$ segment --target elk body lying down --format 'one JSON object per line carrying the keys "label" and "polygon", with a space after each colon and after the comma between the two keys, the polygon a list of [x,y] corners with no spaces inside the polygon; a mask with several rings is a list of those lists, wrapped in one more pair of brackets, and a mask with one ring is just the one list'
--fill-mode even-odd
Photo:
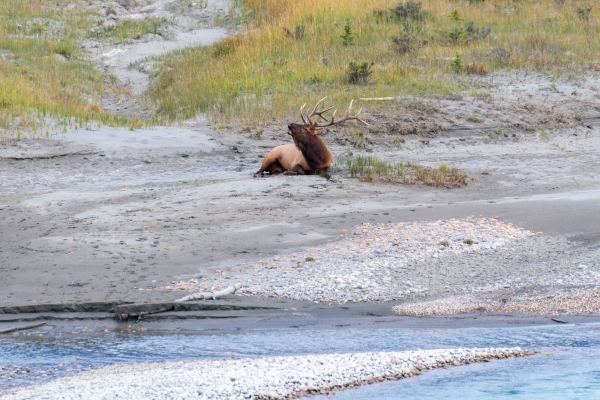
{"label": "elk body lying down", "polygon": [[292,136],[294,143],[287,144],[278,146],[272,149],[265,157],[259,170],[255,173],[255,177],[265,172],[272,174],[280,173],[289,174],[312,175],[324,172],[326,177],[329,178],[329,169],[334,156],[325,143],[319,136],[310,132],[303,126],[298,124],[293,123],[288,125],[288,133]]}
{"label": "elk body lying down", "polygon": [[[334,156],[323,140],[317,135],[322,128],[335,125],[345,121],[355,119],[367,125],[363,120],[358,117],[362,109],[354,116],[350,115],[352,102],[344,117],[336,121],[334,112],[329,122],[322,114],[332,109],[332,107],[316,112],[318,105],[326,98],[322,98],[315,106],[310,114],[304,114],[304,106],[301,107],[301,116],[304,124],[292,123],[288,125],[288,134],[292,136],[295,143],[278,146],[272,149],[265,157],[260,168],[254,175],[254,178],[266,171],[272,174],[280,173],[289,174],[312,175],[324,172],[325,177],[329,179],[329,170]],[[328,122],[322,123],[312,122],[311,117],[317,115]]]}

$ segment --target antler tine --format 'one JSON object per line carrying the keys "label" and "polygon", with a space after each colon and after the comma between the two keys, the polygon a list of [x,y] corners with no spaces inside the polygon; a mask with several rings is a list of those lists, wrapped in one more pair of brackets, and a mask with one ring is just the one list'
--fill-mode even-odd
{"label": "antler tine", "polygon": [[308,124],[308,122],[305,118],[304,108],[306,105],[306,103],[305,103],[301,106],[300,110],[301,114],[302,121],[303,119],[304,124]]}
{"label": "antler tine", "polygon": [[330,106],[332,107],[329,107],[320,111],[316,111],[310,114],[312,115],[310,116],[317,115],[322,119],[326,121],[328,120],[322,115],[322,114],[334,108],[334,106]]}
{"label": "antler tine", "polygon": [[335,111],[330,121],[326,123],[317,123],[312,125],[316,128],[322,128],[332,126],[343,122],[349,120],[356,120],[368,126],[369,124],[362,120],[359,116],[363,109],[361,108],[355,115],[351,115],[351,110],[353,103],[353,99],[344,116],[340,119],[336,121],[334,117],[335,117]]}
{"label": "antler tine", "polygon": [[333,107],[317,112],[317,108],[321,102],[327,98],[327,96],[325,96],[325,97],[318,101],[315,105],[311,113],[306,115],[308,122],[305,121],[305,124],[310,125],[314,125],[313,121],[311,119],[312,116],[317,115],[323,119],[326,120],[321,114],[329,110]]}
{"label": "antler tine", "polygon": [[315,113],[320,103],[324,101],[327,97],[326,95],[325,97],[318,101],[315,105],[311,113],[310,112],[310,116],[316,115],[315,114]]}

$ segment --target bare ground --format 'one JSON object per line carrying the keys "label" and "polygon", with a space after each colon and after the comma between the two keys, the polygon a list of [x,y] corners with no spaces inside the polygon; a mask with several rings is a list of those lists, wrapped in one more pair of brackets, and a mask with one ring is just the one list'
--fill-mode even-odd
{"label": "bare ground", "polygon": [[[598,109],[600,78],[595,72],[568,78],[518,71],[496,73],[484,78],[467,78],[480,85],[480,94],[438,98],[397,99],[383,106],[363,101],[368,130],[350,125],[325,131],[321,134],[337,157],[367,154],[393,162],[406,161],[435,166],[442,162],[466,171],[470,178],[467,188],[451,189],[367,183],[349,178],[342,165],[335,168],[331,182],[317,176],[251,178],[270,148],[290,141],[283,123],[266,128],[259,141],[252,132],[213,131],[205,118],[185,122],[182,126],[136,130],[104,128],[56,133],[51,139],[25,140],[0,146],[0,266],[0,306],[5,307],[128,302],[159,303],[172,301],[185,293],[168,289],[191,280],[227,284],[246,266],[269,264],[275,258],[293,258],[314,248],[323,249],[341,242],[346,231],[365,223],[376,224],[462,219],[474,215],[497,220],[538,233],[527,240],[509,242],[495,250],[483,249],[442,257],[424,257],[393,266],[393,283],[430,289],[409,291],[391,304],[410,311],[411,304],[462,297],[505,304],[512,298],[531,298],[568,289],[591,291],[598,285],[600,241],[600,182],[596,172],[600,166],[600,113]],[[146,86],[153,56],[166,49],[190,45],[190,35],[200,34],[209,43],[227,32],[210,24],[213,13],[201,24],[202,16],[174,19],[172,36],[149,37],[121,46],[90,42],[86,44],[102,68],[107,68],[120,82],[114,94],[106,97],[104,106],[116,113],[144,117],[149,111],[131,89]],[[142,12],[159,16],[172,2],[127,5],[108,17],[131,18]],[[270,298],[263,305],[297,307],[297,303]],[[292,271],[278,282],[284,287],[293,275]]]}

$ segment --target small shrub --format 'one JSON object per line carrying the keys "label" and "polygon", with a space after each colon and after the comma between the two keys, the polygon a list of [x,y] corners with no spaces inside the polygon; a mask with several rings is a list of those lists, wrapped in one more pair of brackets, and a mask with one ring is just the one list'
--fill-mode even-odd
{"label": "small shrub", "polygon": [[396,36],[392,36],[393,47],[396,53],[402,55],[412,53],[416,53],[421,48],[427,45],[428,41],[427,39],[423,38],[423,29],[421,25],[415,25],[406,20],[403,24],[404,28],[404,32]]}
{"label": "small shrub", "polygon": [[395,52],[402,55],[415,52],[416,48],[415,44],[411,36],[404,34],[400,34],[402,35],[393,36],[392,39]]}
{"label": "small shrub", "polygon": [[318,77],[314,72],[309,79],[308,82],[310,84],[316,84],[322,82],[322,79]]}
{"label": "small shrub", "polygon": [[252,135],[252,137],[258,140],[261,140],[264,134],[264,130],[262,129],[260,129]]}
{"label": "small shrub", "polygon": [[472,75],[477,75],[484,76],[488,75],[488,72],[485,67],[481,64],[473,63],[469,63],[466,69],[466,73]]}
{"label": "small shrub", "polygon": [[353,44],[354,42],[354,34],[350,25],[350,21],[348,18],[344,27],[344,34],[340,36],[342,40],[342,44],[345,46],[349,46]]}
{"label": "small shrub", "polygon": [[495,47],[490,50],[486,55],[490,58],[493,63],[501,67],[507,66],[509,64],[509,60],[512,55],[511,51],[501,47]]}
{"label": "small shrub", "polygon": [[459,15],[458,10],[455,9],[453,12],[448,15],[448,18],[455,21],[460,21],[462,20]]}
{"label": "small shrub", "polygon": [[465,27],[461,26],[456,26],[448,31],[448,37],[453,45],[457,45],[464,42],[469,43],[475,41],[482,40],[488,37],[491,32],[491,28],[487,27],[479,28],[475,26],[473,22],[468,22]]}
{"label": "small shrub", "polygon": [[297,25],[295,28],[294,32],[291,32],[288,28],[284,27],[283,29],[286,35],[291,38],[298,40],[302,40],[304,38],[305,34],[305,26],[301,25]]}
{"label": "small shrub", "polygon": [[366,139],[365,135],[363,131],[358,131],[356,134],[356,135],[353,145],[357,148],[365,147],[366,143]]}
{"label": "small shrub", "polygon": [[373,14],[377,23],[386,22],[401,22],[403,23],[408,21],[421,22],[429,16],[429,12],[422,10],[422,3],[410,0],[403,3],[400,3],[395,7],[389,10],[377,9],[373,11]]}
{"label": "small shrub", "polygon": [[465,244],[470,245],[474,244],[474,241],[472,239],[466,238],[461,241]]}
{"label": "small shrub", "polygon": [[464,36],[465,32],[462,28],[458,27],[455,27],[449,31],[448,35],[451,41],[454,45],[458,45],[460,39]]}
{"label": "small shrub", "polygon": [[583,20],[584,21],[589,21],[590,14],[592,9],[592,7],[588,5],[589,6],[579,7],[578,6],[577,12],[579,19]]}
{"label": "small shrub", "polygon": [[538,136],[541,141],[546,142],[549,140],[549,135],[547,131],[543,129],[539,132],[539,134]]}
{"label": "small shrub", "polygon": [[351,61],[349,65],[348,72],[348,81],[353,84],[364,83],[368,82],[372,73],[372,67],[375,63],[363,62],[359,62]]}
{"label": "small shrub", "polygon": [[402,55],[411,53],[412,54],[417,53],[421,48],[426,46],[429,43],[426,39],[411,35],[407,34],[402,34],[397,36],[392,37],[393,45],[394,49],[397,53]]}
{"label": "small shrub", "polygon": [[422,10],[422,3],[409,0],[404,3],[400,3],[395,7],[391,9],[391,15],[393,19],[401,21],[405,20],[420,21],[424,20],[429,14],[428,12]]}
{"label": "small shrub", "polygon": [[492,29],[488,27],[476,28],[473,22],[468,22],[467,26],[464,32],[466,39],[470,41],[477,40],[482,40],[489,36]]}
{"label": "small shrub", "polygon": [[463,72],[464,68],[464,64],[461,55],[457,52],[454,57],[451,61],[449,66],[452,72],[456,73],[460,73]]}

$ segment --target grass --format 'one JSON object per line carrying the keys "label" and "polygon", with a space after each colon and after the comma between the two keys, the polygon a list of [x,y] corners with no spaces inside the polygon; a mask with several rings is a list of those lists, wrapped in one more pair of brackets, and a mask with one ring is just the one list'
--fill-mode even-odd
{"label": "grass", "polygon": [[336,166],[338,168],[346,168],[352,178],[357,178],[361,181],[366,182],[380,182],[398,184],[414,184],[421,183],[428,186],[441,187],[461,187],[467,185],[467,174],[460,170],[450,167],[445,164],[441,164],[436,168],[427,167],[411,163],[403,163],[393,164],[383,160],[376,159],[372,157],[358,156],[340,161]]}
{"label": "grass", "polygon": [[120,21],[108,29],[104,27],[100,26],[93,29],[91,35],[94,36],[108,39],[110,43],[116,44],[127,43],[131,42],[133,40],[137,40],[148,34],[161,34],[165,27],[170,21],[166,18],[158,18],[154,17],[137,20],[126,20]]}
{"label": "grass", "polygon": [[[219,45],[182,51],[167,57],[160,67],[149,96],[158,106],[158,121],[176,121],[206,112],[217,125],[226,126],[235,123],[250,126],[297,118],[297,108],[304,102],[313,103],[326,94],[334,104],[347,104],[352,98],[409,95],[452,94],[467,89],[469,80],[457,78],[469,74],[484,75],[497,69],[516,68],[558,71],[584,70],[599,61],[600,36],[599,7],[577,11],[584,6],[580,1],[561,2],[533,0],[457,1],[423,0],[420,8],[395,0],[357,0],[344,2],[332,0],[245,0],[242,13],[249,27],[230,40],[225,50]],[[349,79],[351,65],[373,65],[369,78],[352,83]]]}
{"label": "grass", "polygon": [[94,22],[90,16],[77,8],[66,10],[62,8],[73,1],[60,1],[60,8],[56,6],[57,2],[49,0],[1,0],[0,8],[0,141],[22,137],[31,133],[44,134],[57,126],[84,126],[92,121],[110,125],[140,124],[139,120],[133,121],[107,114],[99,104],[99,99],[107,85],[106,79],[85,57],[78,45],[80,39],[87,36]]}

